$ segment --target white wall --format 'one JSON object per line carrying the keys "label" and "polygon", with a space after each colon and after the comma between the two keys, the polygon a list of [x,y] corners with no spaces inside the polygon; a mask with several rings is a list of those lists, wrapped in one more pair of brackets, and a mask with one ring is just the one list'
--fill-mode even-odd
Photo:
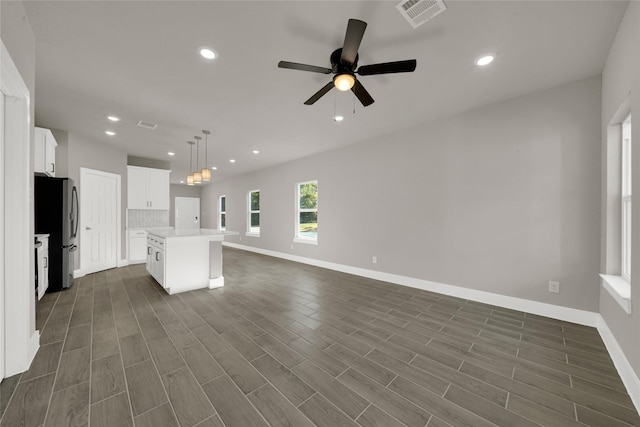
{"label": "white wall", "polygon": [[[299,256],[585,310],[598,310],[598,280],[600,201],[600,77],[596,77],[482,108],[391,135],[220,182],[202,189],[203,227],[216,227],[217,196],[227,195],[227,229],[241,232],[232,242]],[[316,179],[319,186],[319,245],[294,244],[294,183]],[[261,189],[261,238],[246,237],[246,192]],[[548,280],[561,281],[561,294],[549,294]],[[377,256],[378,264],[372,264],[372,255]]]}
{"label": "white wall", "polygon": [[[23,173],[5,174],[4,166],[2,170],[5,186],[9,186],[22,176],[26,175],[28,179],[27,189],[28,205],[27,212],[22,213],[28,217],[28,237],[32,241],[34,226],[33,199],[33,167],[34,129],[33,125],[35,90],[35,37],[27,19],[22,2],[2,2],[0,4],[0,38],[7,49],[17,70],[28,89],[30,95],[28,116],[29,126],[29,171],[20,171]],[[23,275],[28,279],[23,282],[22,275],[13,275],[22,278],[17,285],[27,287],[28,295],[18,300],[7,300],[7,304],[12,304],[11,319],[5,319],[4,325],[7,331],[11,331],[12,337],[7,333],[5,367],[4,374],[11,375],[22,369],[24,363],[27,369],[38,346],[39,336],[36,330],[35,313],[35,300],[31,296],[35,285],[34,268],[34,255],[31,244],[26,245],[26,253],[22,252],[23,244],[15,245],[20,254],[15,257],[23,257],[20,261],[24,260],[29,270]],[[11,293],[8,286],[3,289],[7,295],[23,295],[23,288],[17,289],[16,283],[12,283]],[[22,235],[23,230],[20,224],[17,231]],[[3,306],[0,315],[5,316]],[[5,147],[9,146],[9,141]]]}
{"label": "white wall", "polygon": [[[609,54],[602,76],[602,161],[603,190],[602,195],[602,212],[616,217],[603,218],[601,237],[602,241],[601,262],[603,272],[616,275],[616,271],[607,271],[615,268],[606,249],[609,243],[619,244],[619,209],[611,209],[611,202],[619,204],[619,200],[608,200],[606,192],[607,179],[613,179],[606,168],[610,164],[606,159],[607,145],[606,130],[622,104],[629,103],[632,114],[632,140],[634,145],[632,157],[632,187],[636,189],[640,188],[640,153],[640,81],[640,2],[630,1],[628,7]],[[603,288],[600,292],[599,311],[635,372],[636,376],[640,376],[640,311],[637,303],[640,299],[640,255],[640,211],[636,202],[632,218],[632,277],[631,286],[632,314],[628,315],[623,310]],[[619,250],[615,261],[619,262]]]}

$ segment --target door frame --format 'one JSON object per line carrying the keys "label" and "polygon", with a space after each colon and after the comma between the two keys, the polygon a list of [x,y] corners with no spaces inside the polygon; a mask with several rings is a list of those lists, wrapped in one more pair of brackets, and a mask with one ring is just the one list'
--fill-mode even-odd
{"label": "door frame", "polygon": [[7,377],[26,371],[29,367],[39,347],[40,332],[36,330],[35,307],[35,293],[33,207],[33,172],[31,164],[31,154],[33,125],[31,114],[31,99],[29,90],[1,39],[0,42],[0,96],[5,96],[4,129],[4,161],[2,169],[4,197],[3,218],[4,235],[0,245],[4,246],[11,241],[11,250],[3,250],[4,274],[0,281],[0,290],[3,294],[3,317],[4,329],[3,376]]}
{"label": "door frame", "polygon": [[121,219],[122,214],[121,207],[121,175],[103,171],[88,168],[80,167],[80,182],[75,184],[77,185],[80,201],[80,232],[77,237],[77,243],[79,255],[80,268],[74,271],[74,277],[81,277],[88,273],[83,266],[83,255],[86,251],[83,251],[81,238],[85,225],[84,221],[85,215],[83,204],[84,199],[82,181],[85,179],[87,174],[99,175],[105,177],[116,179],[116,267],[121,266],[121,244],[122,240]]}

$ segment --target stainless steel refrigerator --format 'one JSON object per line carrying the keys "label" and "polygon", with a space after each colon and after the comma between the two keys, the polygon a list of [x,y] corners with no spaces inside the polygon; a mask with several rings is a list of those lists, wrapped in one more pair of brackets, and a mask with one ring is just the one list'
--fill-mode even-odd
{"label": "stainless steel refrigerator", "polygon": [[78,230],[79,214],[79,206],[77,190],[72,179],[68,178],[53,178],[36,175],[34,185],[35,227],[35,234],[49,234],[49,286],[47,292],[55,292],[71,287],[73,282],[74,258],[77,247],[75,243]]}

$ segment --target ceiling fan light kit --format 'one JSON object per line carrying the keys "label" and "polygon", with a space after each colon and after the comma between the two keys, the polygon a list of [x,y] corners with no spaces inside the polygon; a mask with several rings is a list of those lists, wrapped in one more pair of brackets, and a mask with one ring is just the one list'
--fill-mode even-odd
{"label": "ceiling fan light kit", "polygon": [[277,67],[326,74],[335,74],[333,81],[328,83],[306,101],[304,105],[312,105],[334,87],[342,91],[351,90],[362,104],[366,107],[374,102],[373,98],[355,76],[356,73],[361,76],[411,72],[415,71],[417,63],[416,59],[367,65],[357,68],[358,62],[358,50],[363,37],[367,24],[363,21],[355,19],[349,19],[343,47],[335,50],[330,56],[331,68],[322,67],[285,61],[280,61]]}
{"label": "ceiling fan light kit", "polygon": [[355,83],[355,77],[351,74],[346,73],[340,74],[335,76],[333,82],[336,88],[341,91],[346,91],[351,90]]}

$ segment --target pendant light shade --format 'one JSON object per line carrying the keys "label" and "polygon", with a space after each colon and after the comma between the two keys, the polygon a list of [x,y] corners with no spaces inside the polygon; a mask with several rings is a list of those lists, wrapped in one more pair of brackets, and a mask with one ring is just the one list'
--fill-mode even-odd
{"label": "pendant light shade", "polygon": [[204,168],[201,171],[202,179],[204,182],[208,182],[211,181],[211,175],[212,177],[211,170]]}
{"label": "pendant light shade", "polygon": [[201,184],[202,182],[202,175],[200,171],[198,170],[199,158],[199,142],[201,138],[200,136],[195,136],[196,141],[196,170],[197,171],[193,172],[194,182],[196,184]]}
{"label": "pendant light shade", "polygon": [[208,166],[208,136],[211,132],[208,130],[202,130],[202,132],[205,136],[205,161],[204,166],[201,171],[202,179],[203,181],[207,182],[211,181],[211,171]]}
{"label": "pendant light shade", "polygon": [[187,185],[192,186],[194,185],[194,177],[192,172],[192,155],[194,142],[190,141],[187,142],[190,146],[190,160],[189,175],[187,175]]}

